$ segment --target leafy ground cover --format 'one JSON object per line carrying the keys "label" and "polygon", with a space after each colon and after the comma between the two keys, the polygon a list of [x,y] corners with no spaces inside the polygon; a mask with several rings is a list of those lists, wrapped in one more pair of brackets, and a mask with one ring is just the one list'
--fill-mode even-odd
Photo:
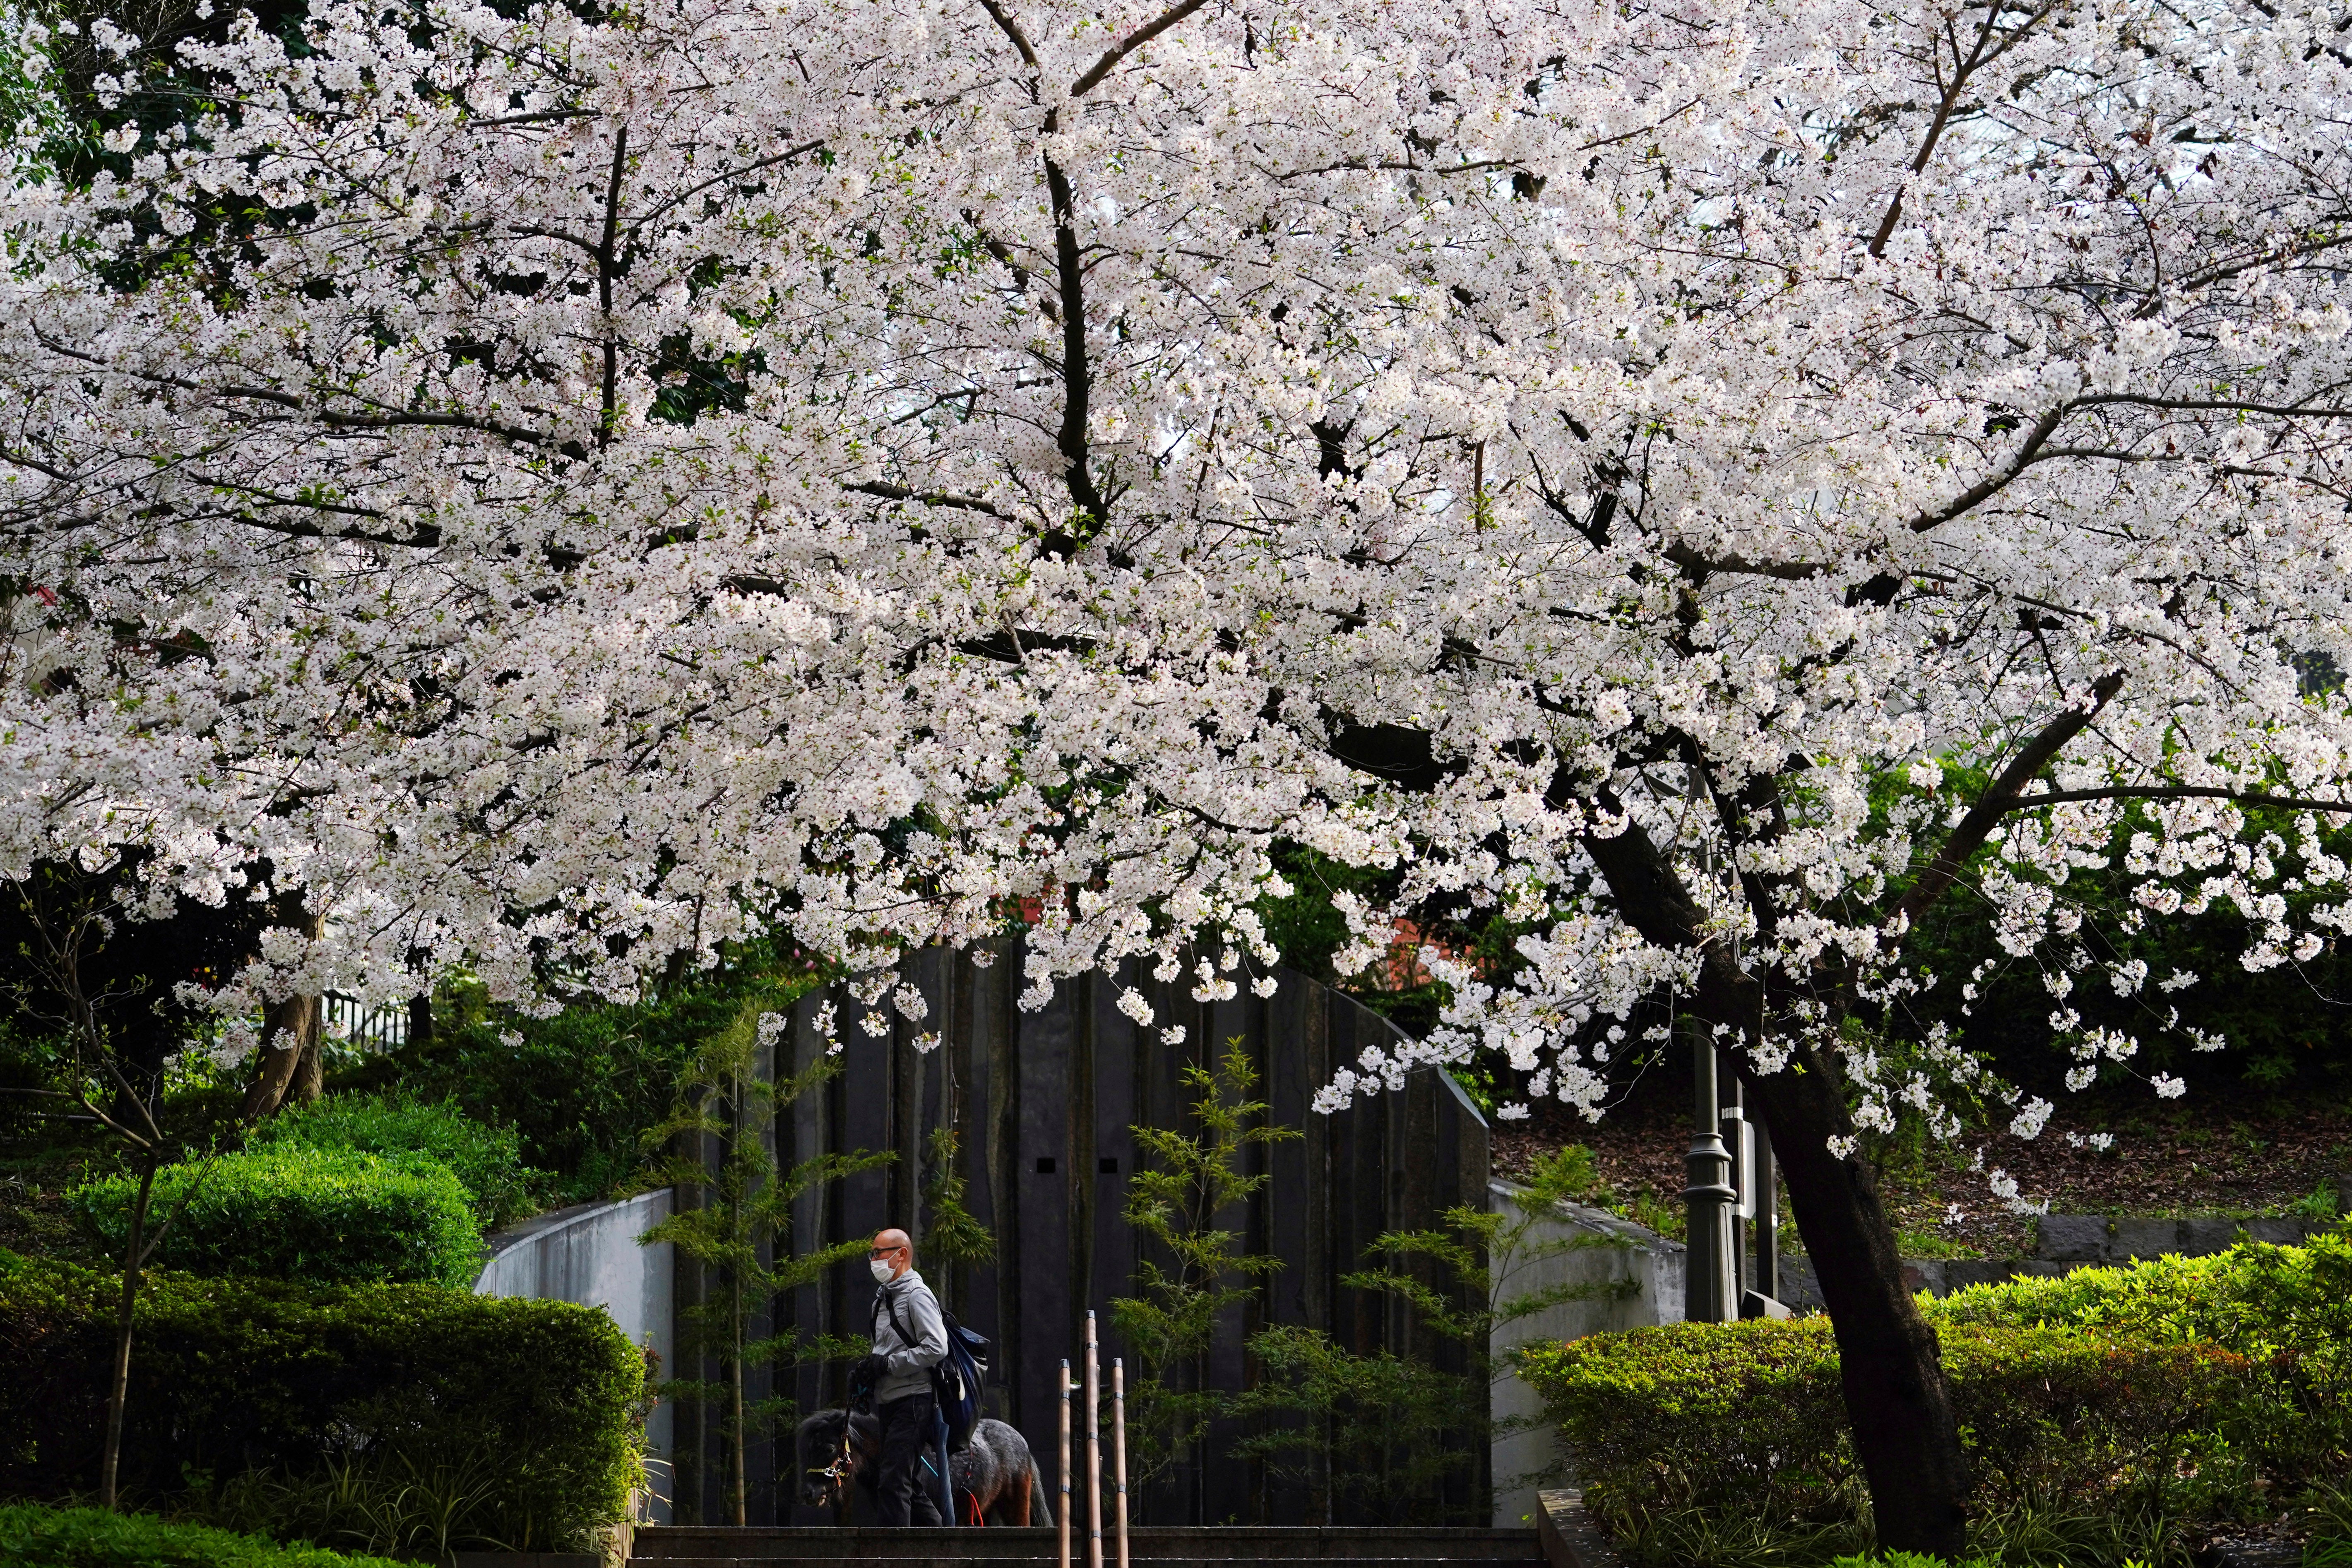
{"label": "leafy ground cover", "polygon": [[0,1506],[0,1568],[395,1568],[387,1559],[338,1552],[310,1545],[284,1545],[258,1537],[193,1524],[172,1522],[152,1515],[22,1504]]}

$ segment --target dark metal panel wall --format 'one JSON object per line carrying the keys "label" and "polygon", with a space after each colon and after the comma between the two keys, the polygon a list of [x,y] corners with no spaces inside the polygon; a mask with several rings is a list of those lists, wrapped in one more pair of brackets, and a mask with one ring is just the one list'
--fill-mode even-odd
{"label": "dark metal panel wall", "polygon": [[[843,1071],[779,1120],[776,1153],[784,1165],[825,1152],[893,1150],[895,1163],[799,1200],[790,1245],[803,1250],[897,1224],[916,1235],[919,1266],[954,1313],[997,1346],[988,1410],[1025,1433],[1052,1489],[1058,1363],[1079,1356],[1086,1310],[1098,1311],[1106,1357],[1125,1353],[1108,1320],[1108,1301],[1132,1292],[1139,1237],[1122,1217],[1128,1182],[1139,1166],[1132,1126],[1187,1127],[1184,1067],[1207,1064],[1237,1040],[1256,1066],[1271,1119],[1301,1135],[1253,1152],[1254,1169],[1270,1178],[1245,1209],[1223,1217],[1253,1251],[1282,1259],[1254,1306],[1230,1314],[1192,1376],[1239,1389],[1255,1374],[1244,1347],[1250,1332],[1273,1322],[1318,1327],[1358,1352],[1406,1348],[1407,1321],[1388,1299],[1339,1285],[1381,1231],[1439,1226],[1446,1207],[1485,1205],[1488,1128],[1451,1079],[1423,1070],[1402,1090],[1325,1117],[1310,1108],[1315,1092],[1368,1044],[1395,1039],[1393,1026],[1348,996],[1284,971],[1275,996],[1197,1004],[1187,975],[1164,984],[1139,972],[1066,981],[1037,1013],[1020,1011],[1021,952],[999,949],[991,963],[933,948],[908,956],[899,976],[922,993],[929,1011],[919,1022],[900,1017],[887,998],[871,1008],[838,984],[796,1004],[774,1070],[800,1070],[826,1051],[819,1011],[830,1004]],[[1282,1487],[1224,1452],[1233,1433],[1218,1430],[1136,1503],[1149,1523],[1308,1522],[1309,1489]],[[956,1129],[968,1206],[996,1237],[995,1261],[959,1268],[922,1257],[927,1137],[941,1124]],[[866,1332],[873,1287],[855,1265],[776,1305],[776,1321],[806,1335]],[[796,1505],[797,1464],[782,1434],[753,1478],[752,1519],[817,1524],[824,1517]],[[700,1428],[703,1476],[680,1475],[679,1519],[720,1520],[724,1504],[715,1420],[682,1407],[680,1419]],[[843,1371],[805,1365],[780,1378],[803,1413],[840,1402]],[[1155,1022],[1140,1027],[1116,1006],[1129,984],[1151,1001]],[[694,1300],[703,1285],[682,1263],[677,1300]],[[887,1037],[868,1037],[860,1021],[874,1010],[889,1019]]]}

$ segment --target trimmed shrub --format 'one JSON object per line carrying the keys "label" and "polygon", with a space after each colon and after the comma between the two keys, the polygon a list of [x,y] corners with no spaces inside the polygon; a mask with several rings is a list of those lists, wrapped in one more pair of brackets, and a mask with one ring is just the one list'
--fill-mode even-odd
{"label": "trimmed shrub", "polygon": [[[1868,1506],[1844,1415],[1836,1347],[1826,1318],[1680,1325],[1590,1337],[1529,1352],[1521,1373],[1538,1391],[1574,1449],[1588,1503],[1622,1536],[1638,1535],[1647,1517],[1687,1509],[1742,1516],[1806,1532],[1864,1521]],[[1940,1337],[1974,1478],[1974,1510],[1990,1515],[2056,1496],[2105,1509],[2144,1502],[2198,1513],[2235,1497],[2250,1472],[2215,1428],[2252,1393],[2255,1369],[2242,1358],[2208,1344],[2149,1344],[2079,1329],[1978,1324],[1947,1328]]]}
{"label": "trimmed shrub", "polygon": [[[1975,1548],[2020,1561],[2056,1554],[2084,1563],[2179,1552],[2176,1526],[2250,1518],[2307,1489],[2342,1480],[2352,1449],[2352,1236],[2337,1232],[2298,1248],[2248,1244],[2218,1258],[2179,1258],[1971,1289],[1921,1307],[1937,1329],[1971,1466]],[[1828,1319],[1671,1326],[1531,1349],[1521,1370],[1573,1448],[1589,1504],[1643,1562],[1813,1562],[1868,1545],[1868,1504],[1842,1403],[1837,1352]]]}
{"label": "trimmed shrub", "polygon": [[[322,1284],[386,1281],[467,1285],[478,1274],[483,1252],[481,1233],[467,1192],[446,1166],[420,1155],[385,1156],[348,1149],[315,1149],[280,1143],[194,1164],[167,1167],[156,1177],[151,1223],[176,1211],[152,1259],[159,1267],[210,1276],[256,1276]],[[70,1189],[67,1203],[113,1257],[121,1255],[136,1179],[116,1174]]]}
{"label": "trimmed shrub", "polygon": [[257,1148],[286,1146],[320,1150],[352,1150],[389,1156],[423,1155],[446,1166],[469,1193],[477,1219],[485,1232],[510,1225],[537,1212],[532,1189],[549,1176],[523,1165],[517,1131],[476,1121],[452,1100],[434,1104],[395,1094],[381,1096],[339,1095],[280,1110],[255,1131],[252,1144]]}
{"label": "trimmed shrub", "polygon": [[[299,1491],[314,1480],[464,1471],[452,1543],[536,1550],[571,1548],[621,1516],[636,1477],[646,1389],[643,1356],[601,1311],[567,1303],[491,1298],[417,1284],[317,1289],[261,1279],[215,1280],[157,1272],[139,1297],[122,1461],[124,1486],[139,1497],[253,1498],[264,1481]],[[61,1497],[96,1485],[118,1279],[98,1272],[0,1253],[0,1496]]]}
{"label": "trimmed shrub", "polygon": [[396,1568],[387,1559],[344,1554],[313,1546],[283,1546],[263,1539],[196,1525],[170,1523],[150,1515],[117,1513],[95,1509],[54,1509],[35,1505],[0,1505],[0,1568]]}
{"label": "trimmed shrub", "polygon": [[2214,1343],[2257,1364],[2263,1391],[2254,1414],[2239,1429],[2267,1475],[2290,1487],[2344,1478],[2352,1458],[2352,1228],[2339,1228],[2292,1247],[2247,1243],[2216,1257],[2160,1258],[2127,1267],[2079,1269],[2065,1276],[1969,1288],[1929,1306],[1931,1320],[1948,1324],[2042,1324],[2084,1329],[2161,1344]]}

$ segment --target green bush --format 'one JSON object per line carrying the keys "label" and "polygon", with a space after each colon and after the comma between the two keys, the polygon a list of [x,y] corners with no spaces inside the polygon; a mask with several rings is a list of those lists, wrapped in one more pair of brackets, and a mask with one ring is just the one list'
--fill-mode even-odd
{"label": "green bush", "polygon": [[[479,1273],[483,1239],[467,1191],[448,1168],[430,1158],[275,1144],[201,1163],[168,1167],[157,1175],[151,1215],[172,1217],[153,1260],[160,1267],[211,1276],[247,1275],[321,1284],[396,1281],[467,1285]],[[125,1243],[136,1179],[120,1173],[72,1188],[66,1200],[81,1221],[116,1258]]]}
{"label": "green bush", "polygon": [[688,1063],[704,1041],[729,1027],[747,998],[773,994],[772,1006],[818,983],[799,952],[760,945],[736,952],[725,969],[690,974],[634,1006],[583,1000],[545,1019],[488,1004],[471,983],[447,984],[436,1002],[436,1027],[430,1040],[376,1056],[333,1076],[331,1088],[361,1092],[402,1088],[424,1099],[450,1100],[477,1120],[516,1130],[523,1160],[554,1174],[553,1201],[568,1204],[604,1198],[631,1188],[646,1166],[644,1134],[667,1116]]}
{"label": "green bush", "polygon": [[253,1146],[353,1150],[389,1156],[425,1155],[449,1168],[471,1195],[475,1215],[484,1231],[495,1230],[532,1215],[538,1208],[533,1191],[548,1175],[523,1165],[519,1135],[513,1129],[491,1126],[469,1117],[453,1100],[433,1104],[397,1093],[387,1095],[339,1095],[283,1110],[255,1131]]}
{"label": "green bush", "polygon": [[37,1505],[0,1505],[0,1568],[395,1568],[386,1559],[344,1554],[311,1546],[287,1546],[254,1537],[196,1525],[170,1523],[149,1515],[118,1513],[93,1509],[53,1509]]}
{"label": "green bush", "polygon": [[1969,1288],[1928,1307],[1932,1318],[1942,1324],[2050,1325],[2100,1332],[2161,1345],[2212,1344],[2254,1363],[2260,1390],[2253,1410],[2236,1433],[2273,1483],[2292,1489],[2343,1478],[2352,1464],[2352,1228],[2338,1228],[2292,1248],[2248,1242],[2221,1255],[2200,1258],[2168,1257],[2124,1268],[2085,1268],[2063,1276]]}
{"label": "green bush", "polygon": [[[2218,1258],[2176,1258],[1972,1289],[1921,1306],[1938,1331],[1972,1470],[1973,1549],[2013,1563],[2178,1556],[2181,1527],[2275,1512],[2275,1500],[2326,1494],[2352,1463],[2352,1233],[2336,1232],[2296,1248],[2248,1244]],[[1530,1352],[1523,1372],[1571,1447],[1591,1505],[1639,1561],[1814,1563],[1868,1547],[1868,1505],[1845,1418],[1831,1323],[1817,1318],[1781,1323],[1688,1324],[1581,1340]]]}
{"label": "green bush", "polygon": [[[1738,1517],[1838,1545],[1867,1519],[1867,1500],[1845,1421],[1835,1343],[1826,1318],[1674,1326],[1591,1337],[1531,1352],[1522,1369],[1572,1446],[1589,1504],[1623,1540],[1641,1540],[1653,1519],[1688,1510]],[[1940,1336],[1973,1476],[1972,1511],[1990,1519],[2059,1498],[2101,1510],[2153,1504],[2168,1515],[2229,1510],[2252,1479],[2248,1466],[2218,1431],[2252,1394],[2255,1370],[2246,1360],[2208,1344],[2154,1344],[2080,1329],[1981,1324],[1946,1327]]]}
{"label": "green bush", "polygon": [[[538,1550],[571,1548],[621,1516],[636,1477],[645,1395],[644,1358],[602,1311],[568,1303],[492,1298],[418,1284],[317,1289],[261,1279],[214,1280],[158,1272],[139,1297],[122,1460],[124,1487],[139,1498],[176,1498],[214,1513],[317,1535],[372,1497],[440,1476],[452,1544]],[[0,1253],[0,1496],[61,1497],[95,1489],[119,1281],[106,1274]],[[251,1505],[273,1490],[324,1499],[319,1521]]]}

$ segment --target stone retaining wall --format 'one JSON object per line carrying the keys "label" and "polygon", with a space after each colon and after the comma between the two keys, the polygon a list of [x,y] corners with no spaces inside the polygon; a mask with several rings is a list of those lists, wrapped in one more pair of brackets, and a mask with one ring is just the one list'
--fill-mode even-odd
{"label": "stone retaining wall", "polygon": [[[2286,1217],[2131,1218],[2078,1215],[2050,1215],[2040,1218],[2035,1255],[2017,1259],[1905,1259],[1905,1278],[1913,1289],[1942,1296],[1967,1286],[2022,1278],[2060,1276],[2080,1268],[2117,1265],[2165,1256],[2210,1256],[2225,1251],[2242,1239],[2294,1246],[2335,1223]],[[1822,1302],[1811,1261],[1800,1256],[1785,1258],[1781,1264],[1781,1300],[1799,1310],[1819,1310]]]}
{"label": "stone retaining wall", "polygon": [[[637,1238],[672,1212],[673,1191],[665,1188],[613,1203],[583,1205],[539,1215],[489,1237],[489,1255],[474,1287],[475,1293],[500,1297],[563,1300],[603,1309],[633,1342],[647,1348],[659,1359],[659,1376],[675,1375],[674,1246],[642,1246]],[[648,1477],[654,1493],[646,1506],[651,1521],[667,1522],[670,1515],[668,1459],[672,1450],[672,1405],[663,1400],[647,1418]]]}
{"label": "stone retaining wall", "polygon": [[[1586,1286],[1592,1292],[1496,1330],[1489,1345],[1498,1358],[1523,1342],[1564,1341],[1592,1333],[1681,1321],[1685,1308],[1685,1247],[1599,1208],[1562,1203],[1538,1220],[1528,1235],[1528,1244],[1573,1240],[1575,1248],[1537,1259],[1496,1282],[1498,1295],[1521,1296],[1562,1284]],[[1563,1468],[1555,1434],[1549,1426],[1538,1425],[1496,1437],[1490,1448],[1495,1503],[1493,1524],[1498,1528],[1533,1528],[1540,1510],[1538,1488],[1557,1485]],[[1496,1423],[1540,1415],[1540,1402],[1531,1388],[1514,1376],[1505,1376],[1494,1385],[1491,1410]],[[1494,1181],[1488,1186],[1491,1210],[1509,1215],[1527,1203],[1526,1191],[1508,1182]]]}

